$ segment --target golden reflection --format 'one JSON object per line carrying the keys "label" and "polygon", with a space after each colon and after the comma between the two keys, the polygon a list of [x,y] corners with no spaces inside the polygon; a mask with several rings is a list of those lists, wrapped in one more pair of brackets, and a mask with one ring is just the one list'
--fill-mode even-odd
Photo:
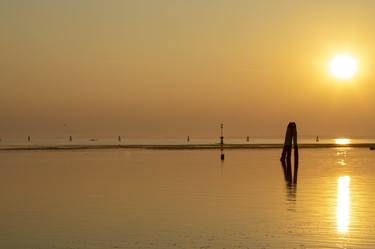
{"label": "golden reflection", "polygon": [[351,140],[346,138],[337,138],[336,140],[335,138],[335,143],[339,145],[346,145],[351,143]]}
{"label": "golden reflection", "polygon": [[342,176],[338,178],[337,193],[337,228],[338,232],[342,233],[346,233],[348,230],[348,228],[350,220],[350,176]]}

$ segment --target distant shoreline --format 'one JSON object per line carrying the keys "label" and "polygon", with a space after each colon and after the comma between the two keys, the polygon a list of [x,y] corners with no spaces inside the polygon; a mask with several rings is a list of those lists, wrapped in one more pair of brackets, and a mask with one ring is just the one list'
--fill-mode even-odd
{"label": "distant shoreline", "polygon": [[[83,150],[106,149],[141,149],[164,150],[194,150],[217,149],[221,149],[220,144],[203,144],[165,145],[128,145],[114,144],[112,145],[48,145],[44,146],[40,145],[32,145],[8,146],[0,147],[0,151],[18,151],[41,150]],[[302,143],[297,146],[302,149],[305,148],[367,148],[371,149],[375,148],[375,143],[359,143],[347,144],[343,145],[332,143]],[[279,149],[283,147],[283,144],[224,144],[223,148],[228,150],[237,149]]]}

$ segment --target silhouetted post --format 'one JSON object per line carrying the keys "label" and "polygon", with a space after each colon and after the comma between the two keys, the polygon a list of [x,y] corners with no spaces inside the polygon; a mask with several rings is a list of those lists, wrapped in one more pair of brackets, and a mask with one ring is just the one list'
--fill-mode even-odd
{"label": "silhouetted post", "polygon": [[298,169],[299,155],[298,149],[297,136],[297,130],[296,125],[293,121],[293,141],[294,157],[294,169],[296,173],[297,167]]}
{"label": "silhouetted post", "polygon": [[187,137],[187,142],[191,141],[190,140],[190,136]]}
{"label": "silhouetted post", "polygon": [[29,142],[31,141],[31,137],[29,135],[27,139],[28,139],[28,143]]}
{"label": "silhouetted post", "polygon": [[292,180],[291,166],[292,148],[293,145],[294,153],[294,180],[295,184],[297,181],[298,167],[299,155],[298,151],[297,134],[297,130],[296,125],[294,122],[290,122],[288,125],[285,137],[285,140],[283,149],[282,154],[280,160],[282,163],[283,167],[286,172],[286,177],[288,181]]}
{"label": "silhouetted post", "polygon": [[299,162],[295,163],[294,167],[294,171],[293,182],[295,184],[297,184],[298,172],[298,163]]}
{"label": "silhouetted post", "polygon": [[292,174],[290,164],[288,167],[285,162],[286,161],[282,161],[282,166],[285,179],[285,181],[289,184],[293,183],[292,182]]}
{"label": "silhouetted post", "polygon": [[69,136],[69,141],[72,142],[72,136]]}
{"label": "silhouetted post", "polygon": [[118,136],[118,142],[121,142],[121,136]]}
{"label": "silhouetted post", "polygon": [[223,122],[221,125],[221,134],[220,139],[221,155],[221,160],[224,160],[225,156],[224,155],[224,151],[223,153],[224,147],[223,149],[224,143],[223,128]]}
{"label": "silhouetted post", "polygon": [[222,147],[224,144],[223,128],[223,122],[221,125],[221,130],[220,143]]}
{"label": "silhouetted post", "polygon": [[319,142],[319,138],[320,137],[316,136],[316,142]]}
{"label": "silhouetted post", "polygon": [[247,136],[246,139],[247,142],[249,142],[249,136]]}

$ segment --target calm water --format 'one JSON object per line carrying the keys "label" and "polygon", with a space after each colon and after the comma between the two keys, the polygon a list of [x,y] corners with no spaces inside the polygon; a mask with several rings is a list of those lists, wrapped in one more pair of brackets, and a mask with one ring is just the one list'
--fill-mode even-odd
{"label": "calm water", "polygon": [[211,150],[177,151],[137,150],[44,151],[0,151],[0,191],[1,195],[0,216],[0,248],[9,249],[124,248],[128,249],[151,248],[227,248],[375,248],[375,152],[365,149],[338,148],[334,149],[300,149],[300,163],[297,185],[287,185],[279,162],[280,150],[226,150],[226,160],[222,163],[219,159],[219,151]]}

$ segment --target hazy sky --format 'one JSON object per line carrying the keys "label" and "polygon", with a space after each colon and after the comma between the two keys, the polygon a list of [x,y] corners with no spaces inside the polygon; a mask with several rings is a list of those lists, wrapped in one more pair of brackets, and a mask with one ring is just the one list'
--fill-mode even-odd
{"label": "hazy sky", "polygon": [[[375,1],[345,0],[300,1],[272,0],[265,1],[235,0],[222,1],[186,0],[150,0],[146,1],[82,0],[0,0],[0,137],[32,135],[37,136],[58,136],[67,134],[94,135],[121,135],[129,137],[217,137],[220,122],[224,122],[227,136],[247,136],[282,135],[289,120],[296,121],[301,135],[358,136],[375,136],[375,76],[372,70],[375,65]],[[354,79],[342,84],[327,73],[327,65],[331,57],[338,52],[350,53],[359,60],[359,73]]]}

